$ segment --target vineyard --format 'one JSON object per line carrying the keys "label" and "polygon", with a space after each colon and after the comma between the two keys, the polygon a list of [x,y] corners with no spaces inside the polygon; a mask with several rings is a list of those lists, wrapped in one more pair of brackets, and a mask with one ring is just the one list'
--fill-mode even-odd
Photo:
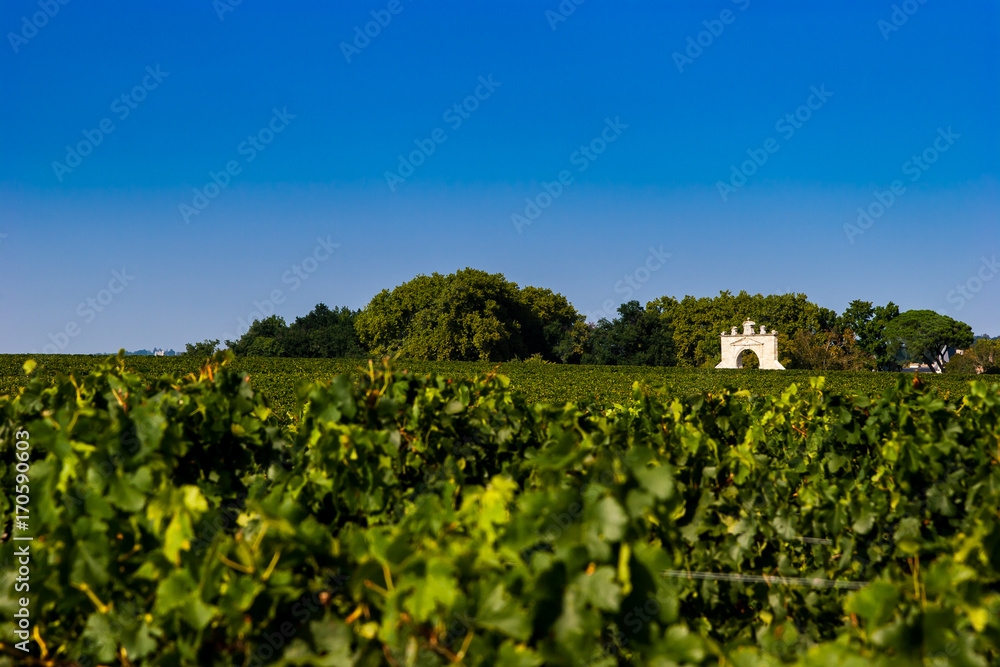
{"label": "vineyard", "polygon": [[[754,395],[774,395],[794,384],[808,387],[811,377],[825,377],[827,390],[846,395],[876,395],[895,386],[900,378],[913,378],[906,374],[861,372],[788,370],[780,372],[749,370],[723,370],[674,367],[573,365],[512,362],[507,363],[400,361],[400,369],[422,374],[432,373],[456,380],[496,373],[510,378],[511,388],[522,393],[528,402],[559,403],[588,400],[606,407],[631,400],[634,381],[678,394],[720,391],[726,389],[745,390]],[[296,359],[257,357],[241,357],[231,361],[231,367],[251,378],[252,387],[263,394],[279,420],[286,421],[297,406],[295,386],[300,379],[319,381],[367,369],[367,361],[344,359]],[[15,392],[28,381],[21,368],[30,358],[40,361],[32,376],[52,379],[59,374],[82,376],[96,369],[108,356],[66,355],[0,355],[0,395]],[[204,358],[181,357],[127,356],[124,363],[129,370],[150,381],[164,374],[197,373]],[[940,388],[945,397],[958,400],[969,392],[969,381],[976,376],[921,374],[921,382]]]}
{"label": "vineyard", "polygon": [[[0,665],[328,666],[451,665],[498,667],[653,665],[801,666],[992,665],[1000,663],[1000,391],[995,381],[866,373],[763,372],[509,364],[408,363],[387,364],[227,358],[220,354],[208,365],[185,359],[45,357],[42,367],[15,355],[0,358],[0,500],[5,525],[0,554]],[[30,656],[17,648],[19,630],[29,637]],[[29,564],[18,558],[30,543]]]}

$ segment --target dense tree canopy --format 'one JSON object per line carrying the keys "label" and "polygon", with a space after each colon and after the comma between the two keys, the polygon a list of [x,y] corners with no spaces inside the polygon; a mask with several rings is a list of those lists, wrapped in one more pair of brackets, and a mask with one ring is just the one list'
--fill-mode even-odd
{"label": "dense tree canopy", "polygon": [[468,268],[449,275],[419,276],[391,290],[384,290],[374,297],[358,317],[356,327],[360,340],[373,355],[399,354],[403,357],[431,360],[481,360],[498,361],[529,357],[538,354],[549,360],[565,360],[574,353],[574,326],[583,319],[563,296],[546,289],[528,287],[521,289],[501,275]]}
{"label": "dense tree canopy", "polygon": [[724,290],[716,297],[696,298],[688,295],[679,301],[675,297],[664,296],[647,304],[647,308],[669,321],[673,334],[677,364],[684,366],[704,367],[717,365],[721,358],[719,334],[741,324],[746,319],[751,319],[758,324],[779,332],[779,357],[783,364],[790,360],[789,342],[801,329],[811,333],[830,329],[835,323],[836,313],[810,302],[805,294],[753,295],[743,291],[736,295]]}
{"label": "dense tree canopy", "polygon": [[207,339],[197,343],[187,343],[185,351],[182,355],[201,357],[211,357],[217,349],[220,341],[217,339],[211,340]]}
{"label": "dense tree canopy", "polygon": [[644,309],[638,301],[634,300],[620,306],[618,310],[619,316],[612,321],[601,319],[591,333],[589,351],[583,358],[584,363],[607,365],[642,365],[671,366],[676,365],[673,336],[669,320],[661,317],[653,310]]}
{"label": "dense tree canopy", "polygon": [[287,325],[282,317],[273,315],[262,320],[255,320],[238,341],[226,341],[226,345],[238,356],[347,358],[365,356],[365,351],[360,344],[355,329],[356,312],[344,307],[331,309],[321,302],[307,315],[296,319],[291,325]]}
{"label": "dense tree canopy", "polygon": [[565,363],[579,361],[583,355],[589,332],[583,318],[565,297],[546,288],[527,286],[521,290],[521,295],[534,316],[525,321],[523,336],[529,349],[543,350],[542,356],[551,360],[558,360]]}
{"label": "dense tree canopy", "polygon": [[321,302],[306,316],[298,317],[288,328],[282,339],[283,354],[290,357],[329,358],[337,357],[360,358],[366,354],[359,341],[355,330],[354,323],[357,313],[345,307],[331,309]]}
{"label": "dense tree canopy", "polygon": [[[779,361],[788,368],[843,370],[873,369],[896,370],[906,361],[927,361],[939,371],[949,347],[969,347],[973,335],[968,325],[930,311],[899,312],[897,305],[874,306],[870,301],[853,300],[842,315],[809,301],[804,293],[765,295],[724,291],[711,298],[661,296],[643,306],[636,300],[620,305],[615,318],[588,324],[564,296],[546,288],[518,286],[501,275],[468,268],[449,274],[421,275],[376,295],[363,310],[353,311],[345,307],[331,309],[322,303],[289,325],[277,314],[255,322],[239,340],[225,342],[239,356],[350,357],[395,355],[420,360],[473,360],[504,361],[533,358],[562,363],[712,367],[720,361],[720,333],[740,326],[747,319],[778,333]],[[209,355],[219,341],[188,344],[188,354]],[[949,369],[981,368],[980,356],[970,356]],[[756,358],[746,358],[743,367],[756,367]],[[992,368],[993,356],[985,356],[985,368]]]}
{"label": "dense tree canopy", "polygon": [[1000,338],[991,340],[987,335],[976,338],[972,346],[951,358],[944,370],[950,373],[977,374],[983,373],[1000,374]]}
{"label": "dense tree canopy", "polygon": [[927,362],[935,371],[940,372],[947,361],[947,352],[949,347],[964,348],[971,346],[974,338],[973,333],[969,325],[929,310],[909,310],[890,321],[884,333],[889,341],[889,351],[895,353],[900,360],[906,362]]}
{"label": "dense tree canopy", "polygon": [[790,368],[813,370],[862,370],[874,368],[875,363],[873,357],[862,350],[850,330],[835,329],[813,333],[801,328],[789,341]]}
{"label": "dense tree canopy", "polygon": [[885,334],[886,327],[899,315],[899,307],[890,301],[886,306],[873,307],[872,302],[855,300],[850,303],[848,308],[837,320],[839,327],[851,331],[857,338],[858,346],[873,359],[876,368],[880,370],[896,370],[898,366],[894,353],[890,352],[890,342]]}

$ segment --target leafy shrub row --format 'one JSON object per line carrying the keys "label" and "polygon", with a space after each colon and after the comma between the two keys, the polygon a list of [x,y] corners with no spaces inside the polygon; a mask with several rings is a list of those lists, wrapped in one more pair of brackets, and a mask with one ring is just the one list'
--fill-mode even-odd
{"label": "leafy shrub row", "polygon": [[[500,375],[455,379],[385,368],[298,385],[292,419],[279,421],[247,375],[219,357],[196,374],[148,379],[125,369],[123,357],[82,376],[31,380],[20,395],[0,398],[0,512],[11,518],[14,431],[31,432],[32,614],[37,632],[34,657],[53,665],[551,665],[818,665],[995,664],[1000,657],[1000,387],[977,381],[960,400],[909,379],[873,396],[828,393],[821,378],[766,396],[726,389],[692,395],[633,386],[631,398],[611,407],[589,401],[531,404]],[[0,664],[24,658],[12,647],[13,543],[4,538],[0,579]]]}

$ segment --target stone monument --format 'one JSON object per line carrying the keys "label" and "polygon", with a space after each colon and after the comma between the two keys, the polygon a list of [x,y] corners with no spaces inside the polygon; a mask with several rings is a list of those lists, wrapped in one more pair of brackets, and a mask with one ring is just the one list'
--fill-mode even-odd
{"label": "stone monument", "polygon": [[761,325],[759,333],[754,331],[755,322],[747,320],[743,322],[743,333],[737,333],[737,327],[732,327],[731,333],[721,332],[721,361],[715,368],[743,368],[742,353],[749,350],[757,355],[760,369],[785,370],[778,360],[777,339],[777,331],[767,332],[765,327]]}

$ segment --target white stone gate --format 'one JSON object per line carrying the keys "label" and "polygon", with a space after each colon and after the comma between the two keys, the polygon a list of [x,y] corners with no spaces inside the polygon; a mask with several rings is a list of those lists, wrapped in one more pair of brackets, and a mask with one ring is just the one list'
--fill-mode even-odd
{"label": "white stone gate", "polygon": [[722,360],[715,368],[742,368],[742,352],[749,350],[755,353],[759,360],[759,369],[785,370],[778,360],[777,337],[777,331],[767,332],[765,327],[761,325],[759,334],[754,331],[755,322],[746,319],[743,323],[743,333],[737,333],[737,327],[732,327],[731,334],[721,333],[721,344]]}

